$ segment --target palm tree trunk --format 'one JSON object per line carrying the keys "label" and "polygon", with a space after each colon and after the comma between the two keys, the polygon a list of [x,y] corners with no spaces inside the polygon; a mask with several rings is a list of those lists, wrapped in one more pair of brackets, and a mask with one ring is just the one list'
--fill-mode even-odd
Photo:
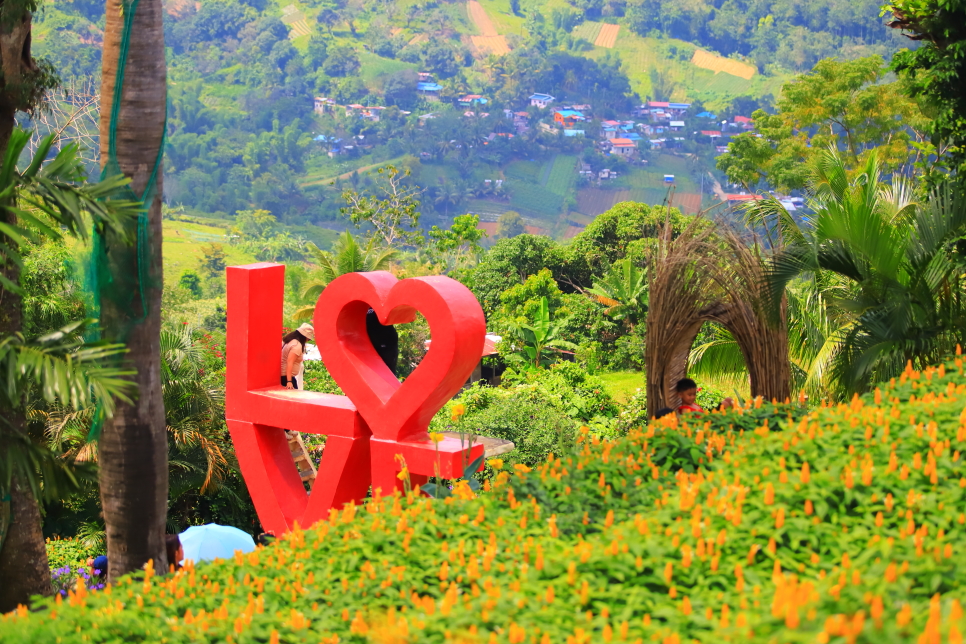
{"label": "palm tree trunk", "polygon": [[42,529],[42,522],[38,504],[29,487],[20,484],[15,477],[12,483],[10,494],[11,523],[0,554],[0,614],[16,608],[18,604],[27,604],[30,596],[38,594],[46,595],[51,593],[51,577]]}
{"label": "palm tree trunk", "polygon": [[[38,105],[44,92],[55,85],[55,79],[33,59],[31,52],[32,15],[26,3],[0,3],[0,159],[4,158],[15,123],[16,111],[29,111]],[[10,532],[0,548],[0,612],[8,611],[19,603],[26,603],[32,594],[48,594],[50,590],[50,575],[42,533],[42,524],[38,503],[28,487],[23,487],[14,479],[11,485],[9,505],[11,514]],[[21,296],[0,289],[0,338],[22,331]],[[0,415],[9,422],[7,427],[0,426],[0,432],[21,431],[26,423],[22,410],[0,409]],[[19,269],[11,264],[3,269],[6,277],[13,283],[19,282]],[[0,222],[16,224],[15,213],[0,210]],[[9,239],[0,234],[0,242],[9,243]]]}
{"label": "palm tree trunk", "polygon": [[[120,404],[115,417],[105,423],[99,446],[101,500],[106,527],[110,579],[142,567],[149,560],[154,560],[156,569],[167,569],[164,540],[168,488],[167,445],[160,376],[160,313],[162,288],[161,167],[157,167],[156,186],[147,196],[147,239],[141,239],[141,253],[107,239],[105,244],[112,280],[111,286],[101,284],[102,326],[109,334],[126,342],[140,395],[133,405]],[[102,104],[100,131],[102,165],[109,163],[110,143],[113,134],[119,170],[132,179],[131,187],[140,197],[149,186],[163,141],[166,106],[166,71],[161,0],[142,0],[134,7],[124,0],[108,0],[103,51]],[[125,15],[134,15],[122,87],[116,87]],[[115,131],[111,133],[112,103],[116,92],[120,92]]]}
{"label": "palm tree trunk", "polygon": [[[0,613],[14,609],[19,604],[26,604],[32,594],[49,594],[51,590],[51,580],[42,530],[42,522],[38,504],[29,487],[22,486],[14,476],[9,492],[10,500],[0,498],[0,503],[9,503],[10,524],[6,527],[7,535],[0,545]],[[5,337],[22,331],[22,299],[18,294],[0,289],[0,337]],[[7,409],[0,407],[0,415],[7,421],[0,424],[0,432],[5,433],[23,432],[27,422],[22,409]],[[6,128],[4,122],[0,119],[0,159],[3,155],[12,128]],[[19,281],[19,268],[10,262],[2,271],[5,277],[15,284]],[[16,224],[16,215],[7,210],[0,210],[0,222]],[[9,239],[0,234],[0,240],[10,244]]]}

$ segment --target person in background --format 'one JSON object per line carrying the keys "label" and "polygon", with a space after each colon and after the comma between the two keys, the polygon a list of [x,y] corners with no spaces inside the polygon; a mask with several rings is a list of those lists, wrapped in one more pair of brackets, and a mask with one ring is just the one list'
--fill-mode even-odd
{"label": "person in background", "polygon": [[[676,410],[678,414],[691,412],[698,413],[704,413],[705,409],[696,403],[696,398],[698,391],[697,385],[695,381],[689,378],[683,378],[676,383],[675,390],[681,400],[681,404]],[[734,399],[727,397],[718,405],[717,409],[728,409],[734,407]]]}
{"label": "person in background", "polygon": [[100,555],[90,560],[89,564],[91,568],[91,572],[92,578],[97,578],[102,583],[106,581],[107,576],[108,560],[105,555]]}
{"label": "person in background", "polygon": [[397,376],[398,350],[398,334],[393,325],[383,325],[379,322],[377,314],[370,308],[367,313],[366,322],[367,334],[377,353],[393,374]]}
{"label": "person in background", "polygon": [[165,537],[165,544],[169,569],[172,572],[179,570],[183,567],[180,562],[184,559],[184,551],[180,541],[179,535],[175,534],[167,534]]}
{"label": "person in background", "polygon": [[306,340],[314,340],[314,329],[311,325],[306,323],[283,337],[281,355],[281,385],[289,389],[304,389],[304,382],[302,376]]}

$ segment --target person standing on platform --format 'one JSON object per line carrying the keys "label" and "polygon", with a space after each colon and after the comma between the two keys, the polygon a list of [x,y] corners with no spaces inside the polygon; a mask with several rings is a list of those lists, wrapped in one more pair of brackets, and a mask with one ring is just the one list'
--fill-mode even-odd
{"label": "person standing on platform", "polygon": [[314,340],[314,329],[311,325],[306,323],[283,337],[281,355],[281,385],[288,389],[304,389],[303,364],[305,352],[305,345],[308,340]]}

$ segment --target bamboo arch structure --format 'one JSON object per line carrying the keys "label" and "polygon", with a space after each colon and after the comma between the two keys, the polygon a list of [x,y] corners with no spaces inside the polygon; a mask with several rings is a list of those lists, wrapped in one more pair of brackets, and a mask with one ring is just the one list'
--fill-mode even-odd
{"label": "bamboo arch structure", "polygon": [[788,354],[788,338],[784,302],[775,307],[764,285],[766,263],[759,247],[750,247],[734,233],[721,230],[707,220],[699,217],[678,237],[672,237],[670,225],[665,225],[648,258],[649,283],[649,302],[645,356],[647,384],[648,414],[653,415],[662,408],[677,407],[680,403],[674,389],[678,380],[686,376],[688,354],[704,322],[717,322],[732,333],[742,353],[750,376],[750,390],[753,397],[782,400],[789,398],[791,369]]}

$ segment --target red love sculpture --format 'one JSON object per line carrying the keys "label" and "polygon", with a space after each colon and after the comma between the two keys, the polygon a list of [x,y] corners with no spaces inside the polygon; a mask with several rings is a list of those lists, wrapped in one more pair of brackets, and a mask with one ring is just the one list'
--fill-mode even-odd
{"label": "red love sculpture", "polygon": [[[479,361],[485,339],[485,318],[477,300],[465,286],[445,276],[418,277],[399,281],[389,272],[350,273],[339,277],[325,288],[318,301],[315,314],[316,338],[324,363],[336,382],[357,407],[374,435],[371,444],[373,487],[385,491],[402,488],[396,475],[400,467],[395,455],[403,455],[414,484],[423,484],[427,476],[434,474],[434,465],[440,468],[440,476],[451,478],[461,476],[465,450],[458,439],[447,439],[437,445],[430,442],[427,429],[432,418],[461,388]],[[413,373],[401,384],[377,355],[367,335],[365,320],[368,308],[373,308],[382,324],[399,324],[413,321],[418,310],[427,319],[433,341],[427,354]]]}
{"label": "red love sculpture", "polygon": [[[426,432],[431,418],[460,388],[472,372],[484,343],[485,323],[479,304],[464,285],[442,276],[401,280],[384,272],[345,275],[329,284],[316,307],[316,336],[326,366],[348,397],[281,388],[280,381],[284,265],[256,264],[228,268],[228,316],[226,394],[226,417],[243,475],[264,529],[281,535],[297,523],[306,527],[347,502],[361,502],[371,487],[384,493],[401,488],[399,456],[404,458],[414,485],[422,484],[430,474],[452,479],[462,475],[464,464],[483,454],[482,445],[464,446],[455,438],[432,444]],[[385,325],[411,321],[418,310],[427,317],[433,339],[428,355],[402,385],[382,363],[368,339],[364,320],[370,305]],[[284,429],[328,436],[312,494],[306,494],[283,433]]]}

